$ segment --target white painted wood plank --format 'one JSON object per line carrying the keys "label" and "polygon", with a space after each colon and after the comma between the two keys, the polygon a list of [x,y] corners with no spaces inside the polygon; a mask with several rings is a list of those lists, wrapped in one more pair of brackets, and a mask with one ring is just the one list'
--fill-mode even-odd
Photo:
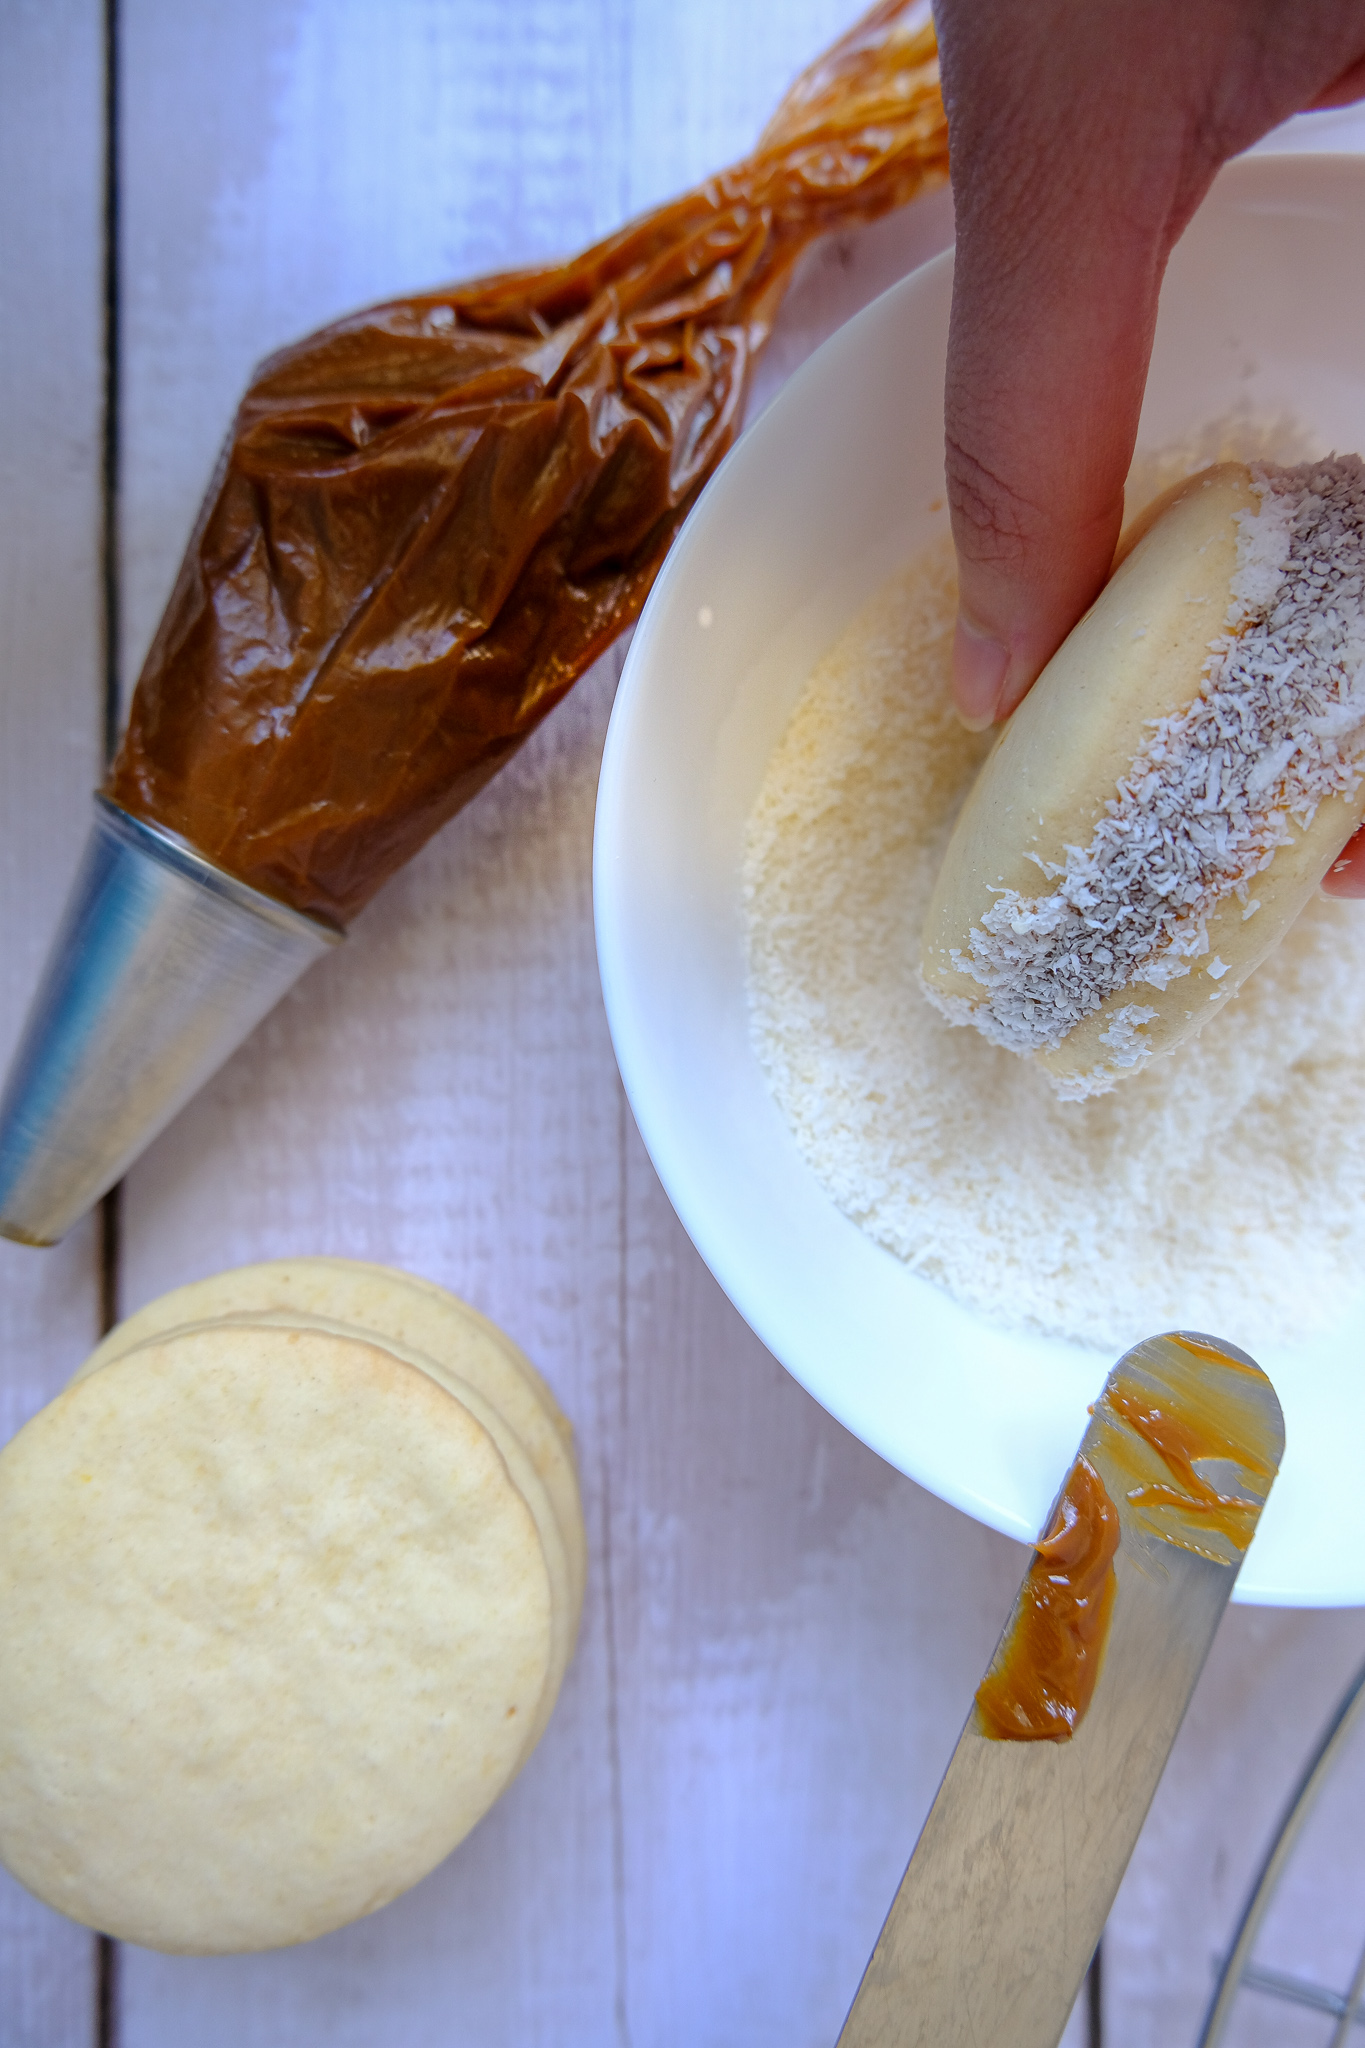
{"label": "white painted wood plank", "polygon": [[[5,262],[0,320],[0,674],[0,925],[6,968],[0,980],[0,1061],[7,1064],[80,848],[98,769],[101,693],[98,574],[102,368],[101,259],[101,15],[95,0],[32,1],[8,8],[0,37],[0,237]],[[95,1233],[87,1224],[57,1250],[40,1252],[0,1241],[0,1441],[6,1440],[63,1383],[98,1334]],[[11,2048],[87,2048],[93,2029],[94,1945],[89,1936],[41,1906],[0,1870],[0,2038]]]}
{"label": "white painted wood plank", "polygon": [[[843,1430],[787,1376],[741,1322],[686,1240],[633,1130],[627,1156],[627,1348],[633,1371],[610,1459],[617,1508],[614,1553],[622,1628],[618,1649],[628,1943],[627,2002],[631,2039],[665,2048],[730,2048],[741,2015],[745,2040],[789,2048],[823,2048],[834,2041],[1018,1585],[1026,1553],[907,1482]],[[1061,2048],[1082,2048],[1088,2029],[1078,2009]]]}
{"label": "white painted wood plank", "polygon": [[[597,1404],[618,1363],[620,1097],[597,997],[588,894],[592,798],[615,667],[606,666],[490,793],[419,862],[168,1136],[128,1186],[126,1282],[131,1303],[194,1271],[294,1248],[320,1248],[401,1262],[454,1286],[511,1328],[547,1373],[579,1430],[593,1555],[604,1550],[596,1446]],[[616,195],[600,196],[595,10],[567,9],[523,25],[523,50],[492,9],[280,10],[258,6],[211,25],[212,51],[161,41],[162,11],[133,8],[128,19],[129,133],[150,138],[188,70],[218,83],[201,130],[209,139],[168,223],[160,201],[161,140],[130,148],[130,521],[137,550],[129,639],[145,644],[215,445],[251,361],[284,338],[377,294],[549,252],[614,220]],[[211,1964],[125,1953],[121,2023],[125,2044],[359,2041],[523,2043],[610,2039],[617,1996],[615,1843],[602,1575],[594,1571],[578,1658],[546,1741],[523,1777],[458,1858],[386,1914],[304,1951]]]}
{"label": "white painted wood plank", "polygon": [[727,2048],[737,2039],[814,2048],[834,2041],[1017,1586],[1025,1553],[914,1487],[833,1422],[761,1348],[700,1266],[635,1138],[628,1157],[628,1350],[636,1371],[612,1464],[619,1504],[614,1560],[621,1587],[620,1673],[632,2038],[659,2048]]}
{"label": "white painted wood plank", "polygon": [[452,1286],[507,1327],[546,1373],[578,1431],[593,1566],[579,1652],[545,1741],[520,1780],[462,1851],[422,1887],[374,1919],[304,1950],[219,1963],[183,1962],[124,1951],[122,2048],[179,2043],[246,2048],[268,2043],[394,2044],[526,2044],[609,2039],[616,1990],[611,1743],[608,1716],[598,1407],[617,1374],[619,1096],[598,1003],[587,894],[593,792],[612,679],[610,669],[593,678],[479,805],[406,873],[345,946],[274,1018],[173,1130],[127,1189],[128,1290],[137,1301],[197,1271],[299,1249],[391,1260]]}

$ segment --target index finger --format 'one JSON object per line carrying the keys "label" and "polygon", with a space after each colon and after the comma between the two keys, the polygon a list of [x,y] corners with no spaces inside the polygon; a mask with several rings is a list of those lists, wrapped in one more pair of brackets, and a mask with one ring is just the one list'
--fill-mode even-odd
{"label": "index finger", "polygon": [[957,211],[957,252],[945,398],[946,470],[960,575],[961,618],[956,653],[957,704],[969,723],[983,726],[1009,713],[1099,589],[1108,572],[1122,519],[1123,488],[1136,434],[1179,175],[1174,132],[1149,133],[1151,110],[1132,112],[1130,79],[1117,97],[1114,79],[1068,24],[1065,39],[1052,41],[1051,8],[1031,6],[1018,11],[948,7],[944,53]]}

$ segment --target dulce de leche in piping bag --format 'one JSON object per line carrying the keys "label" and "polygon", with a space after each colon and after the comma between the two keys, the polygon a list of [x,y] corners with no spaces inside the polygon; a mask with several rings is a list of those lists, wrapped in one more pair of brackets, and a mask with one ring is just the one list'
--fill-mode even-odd
{"label": "dulce de leche in piping bag", "polygon": [[353,314],[264,362],[243,401],[133,697],[127,729],[97,804],[92,835],[0,1107],[0,1233],[32,1243],[53,1243],[102,1194],[394,872],[478,791],[640,609],[670,543],[740,425],[747,385],[801,250],[823,232],[881,216],[947,176],[947,136],[933,32],[913,0],[884,0],[795,82],[752,156],[561,266],[502,275]]}

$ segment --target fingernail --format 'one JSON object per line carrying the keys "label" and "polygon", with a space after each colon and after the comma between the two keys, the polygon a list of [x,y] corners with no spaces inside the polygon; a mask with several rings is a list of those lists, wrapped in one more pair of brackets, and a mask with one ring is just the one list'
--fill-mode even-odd
{"label": "fingernail", "polygon": [[971,732],[983,731],[994,723],[998,713],[1009,662],[1009,650],[998,641],[980,632],[959,614],[955,631],[952,660],[954,701],[959,719]]}
{"label": "fingernail", "polygon": [[1323,878],[1322,886],[1325,893],[1338,899],[1358,900],[1365,896],[1365,830],[1354,835]]}

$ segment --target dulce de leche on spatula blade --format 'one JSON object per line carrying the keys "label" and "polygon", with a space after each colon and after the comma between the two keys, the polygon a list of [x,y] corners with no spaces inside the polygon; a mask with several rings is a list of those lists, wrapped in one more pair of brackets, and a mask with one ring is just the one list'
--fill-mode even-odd
{"label": "dulce de leche on spatula blade", "polygon": [[1281,1461],[1284,1438],[1280,1406],[1269,1380],[1244,1353],[1207,1337],[1172,1332],[1138,1345],[1113,1368],[1050,1515],[840,2036],[840,2048],[1056,2048]]}
{"label": "dulce de leche on spatula blade", "polygon": [[669,544],[740,426],[749,377],[801,252],[819,234],[876,218],[947,177],[947,138],[934,35],[914,0],[883,0],[796,81],[751,156],[562,265],[509,273],[368,309],[265,361],[245,396],[136,690],[89,854],[0,1114],[0,1231],[34,1242],[53,1241],[91,1204],[388,878],[497,771],[585,669],[638,614]]}

